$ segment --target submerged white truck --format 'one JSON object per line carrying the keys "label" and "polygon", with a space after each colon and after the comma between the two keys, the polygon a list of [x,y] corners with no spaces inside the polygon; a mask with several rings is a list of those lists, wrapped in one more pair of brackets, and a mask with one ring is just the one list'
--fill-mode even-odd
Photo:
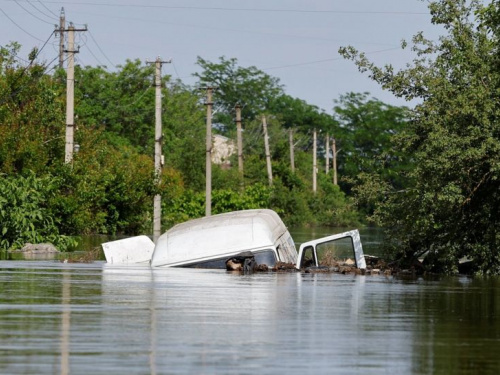
{"label": "submerged white truck", "polygon": [[148,263],[153,267],[186,267],[209,268],[226,268],[226,261],[240,254],[251,252],[255,258],[256,263],[274,267],[277,262],[292,264],[298,269],[310,266],[319,266],[318,246],[349,238],[352,246],[352,255],[358,268],[367,268],[358,229],[302,243],[297,253],[294,242],[287,228],[277,213],[269,209],[258,209],[231,212],[192,220],[176,225],[159,237],[156,245],[148,236],[139,236],[103,243],[102,245],[107,263],[114,264]]}

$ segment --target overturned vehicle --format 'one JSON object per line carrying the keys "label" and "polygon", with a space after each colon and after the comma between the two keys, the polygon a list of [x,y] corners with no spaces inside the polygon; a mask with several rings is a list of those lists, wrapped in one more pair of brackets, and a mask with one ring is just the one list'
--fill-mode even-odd
{"label": "overturned vehicle", "polygon": [[153,267],[180,267],[238,269],[233,263],[239,263],[242,267],[246,266],[245,260],[250,259],[257,264],[272,268],[278,263],[292,264],[296,269],[319,266],[318,250],[320,246],[344,239],[350,240],[354,260],[357,268],[364,269],[366,265],[358,230],[354,230],[302,243],[298,252],[290,233],[277,213],[268,209],[257,209],[231,212],[192,220],[176,225],[159,237],[156,245],[148,236],[139,236],[103,243],[102,245],[107,263],[114,264],[148,263]]}

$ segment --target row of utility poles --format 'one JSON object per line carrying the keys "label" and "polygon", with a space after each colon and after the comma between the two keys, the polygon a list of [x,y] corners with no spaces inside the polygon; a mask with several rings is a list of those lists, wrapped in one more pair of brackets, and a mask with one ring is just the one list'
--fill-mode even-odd
{"label": "row of utility poles", "polygon": [[[211,183],[212,177],[212,149],[213,151],[212,127],[213,93],[216,88],[211,86],[202,88],[206,90],[206,100],[205,104],[207,108],[206,117],[206,192],[205,213],[206,217],[211,215],[211,203],[212,187]],[[235,107],[236,119],[237,141],[238,171],[241,177],[243,176],[243,161],[241,105],[237,103]],[[267,123],[267,119],[264,114],[262,117],[262,123],[268,179],[269,186],[273,185],[273,178],[271,158]],[[317,164],[317,131],[313,130],[313,193],[317,193],[317,175],[318,171]],[[337,153],[335,139],[332,138],[333,177],[333,183],[337,186],[337,168],[336,157]],[[289,128],[290,157],[291,169],[295,174],[294,147],[293,130]],[[325,172],[329,174],[329,152],[330,138],[327,133],[326,140],[326,165]]]}
{"label": "row of utility poles", "polygon": [[[269,145],[269,140],[266,116],[262,116],[262,122],[267,169],[269,185],[272,186],[273,179],[272,168]],[[317,162],[317,132],[315,129],[313,132],[313,192],[316,193],[317,189],[317,175],[318,171]],[[295,174],[294,144],[293,129],[289,128],[290,161],[291,172]],[[337,153],[335,139],[332,139],[333,176],[333,183],[337,186]],[[327,133],[326,140],[326,145],[325,149],[326,153],[326,166],[325,171],[327,175],[329,172],[329,159],[330,149],[329,151],[330,138]],[[238,122],[238,115],[237,117],[237,126],[241,128],[241,118]],[[238,149],[240,149],[240,139],[238,139]],[[243,173],[242,168],[239,173]],[[239,151],[238,157],[241,158]]]}
{"label": "row of utility poles", "polygon": [[[66,29],[64,8],[61,9],[60,24],[56,31],[60,36],[59,51],[59,67],[62,68],[64,63],[64,54],[67,54],[67,96],[65,146],[65,163],[70,165],[73,161],[73,154],[76,148],[74,141],[74,132],[75,128],[74,117],[74,66],[75,54],[79,52],[75,47],[75,32],[86,32],[88,27],[77,29],[71,22]],[[163,135],[161,113],[162,113],[161,72],[162,65],[172,60],[164,61],[159,57],[154,61],[147,61],[146,63],[155,65],[155,139],[154,162],[155,184],[159,184],[161,177],[164,160],[162,152]],[[206,143],[206,216],[211,216],[212,174],[212,150],[213,146],[212,133],[212,116],[214,87],[206,87]],[[243,149],[241,111],[241,107],[238,103],[235,108],[236,115],[237,137],[238,171],[243,177]],[[153,239],[155,243],[161,234],[161,195],[157,193],[154,197],[153,210]],[[269,186],[273,185],[273,177],[266,115],[263,115],[262,120],[267,171]],[[313,193],[317,192],[317,133],[314,129],[313,136]],[[289,129],[290,154],[291,170],[295,173],[293,130]],[[334,184],[337,184],[336,151],[335,139],[332,139],[333,170]],[[326,173],[329,173],[329,137],[327,134],[326,147]],[[68,46],[64,48],[64,36],[67,32]]]}
{"label": "row of utility poles", "polygon": [[[215,87],[209,86],[204,88],[206,92],[206,189],[205,216],[211,216],[212,178],[212,153],[213,149],[212,128],[213,94]],[[155,146],[155,174],[158,183],[161,173],[163,164],[162,145],[161,102],[161,67],[163,63],[170,63],[171,61],[163,61],[158,57],[155,62],[156,68],[155,78],[156,94],[156,107]],[[241,107],[238,103],[235,108],[236,115],[237,141],[238,169],[241,177],[243,175],[243,158],[241,112]],[[262,116],[262,122],[268,179],[269,185],[272,186],[273,182],[272,167],[266,116]],[[161,197],[158,193],[154,198],[154,220],[153,237],[155,242],[161,234]],[[316,183],[318,170],[317,165],[317,133],[314,129],[313,136],[313,192],[316,193],[317,189]],[[293,131],[291,128],[289,132],[291,166],[292,172],[295,172],[294,153]],[[335,139],[332,139],[333,173],[335,186],[337,183],[336,152]],[[326,173],[329,173],[329,136],[327,135],[326,151],[327,155],[326,160]]]}

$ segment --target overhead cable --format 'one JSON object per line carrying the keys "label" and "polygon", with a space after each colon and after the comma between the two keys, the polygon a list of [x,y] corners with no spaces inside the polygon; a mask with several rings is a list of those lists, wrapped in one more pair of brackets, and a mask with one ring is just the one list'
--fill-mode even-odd
{"label": "overhead cable", "polygon": [[44,41],[33,35],[27,31],[18,24],[6,13],[0,7],[0,10],[13,24],[25,33],[35,39],[41,42],[45,42]]}
{"label": "overhead cable", "polygon": [[[22,5],[21,4],[19,1],[15,0],[13,1],[26,12],[35,18],[43,22],[48,24],[53,25],[53,22],[50,22],[43,19],[34,14]],[[32,3],[27,2],[30,4]]]}

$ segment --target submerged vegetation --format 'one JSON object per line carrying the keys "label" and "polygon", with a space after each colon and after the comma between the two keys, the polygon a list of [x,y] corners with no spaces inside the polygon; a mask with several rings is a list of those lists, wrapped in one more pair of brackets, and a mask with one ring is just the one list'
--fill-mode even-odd
{"label": "submerged vegetation", "polygon": [[[155,183],[153,156],[155,112],[154,70],[139,60],[127,61],[112,72],[100,66],[75,67],[75,142],[81,145],[71,164],[64,164],[66,80],[64,69],[52,71],[36,59],[38,51],[34,49],[27,66],[17,56],[20,46],[15,43],[0,47],[0,229],[2,233],[0,249],[15,249],[27,242],[50,241],[61,249],[72,248],[75,235],[96,233],[129,235],[152,232],[152,201],[154,194],[162,194],[162,221],[164,228],[205,214],[205,119],[204,92],[197,88],[215,84],[213,132],[236,140],[235,105],[242,105],[244,172],[239,173],[237,152],[222,164],[213,164],[212,214],[250,208],[273,208],[287,224],[350,226],[371,222],[388,229],[388,258],[408,265],[425,255],[428,270],[455,273],[459,259],[473,260],[475,273],[500,274],[500,194],[500,72],[499,68],[500,2],[492,1],[487,7],[478,1],[442,0],[429,2],[434,24],[442,25],[448,33],[435,43],[418,34],[413,41],[417,56],[412,66],[397,72],[390,65],[380,69],[351,46],[339,51],[394,95],[419,102],[413,109],[388,105],[364,93],[348,93],[332,101],[333,115],[288,94],[278,80],[255,67],[240,67],[236,59],[221,58],[214,63],[199,57],[198,85],[192,88],[167,75],[162,78],[162,108],[164,165],[159,185]],[[271,186],[268,181],[261,116],[267,116],[273,177]],[[313,193],[313,131],[318,135],[317,188]],[[338,184],[334,184],[331,144],[326,139],[336,139]],[[290,133],[295,157],[291,158]]]}

